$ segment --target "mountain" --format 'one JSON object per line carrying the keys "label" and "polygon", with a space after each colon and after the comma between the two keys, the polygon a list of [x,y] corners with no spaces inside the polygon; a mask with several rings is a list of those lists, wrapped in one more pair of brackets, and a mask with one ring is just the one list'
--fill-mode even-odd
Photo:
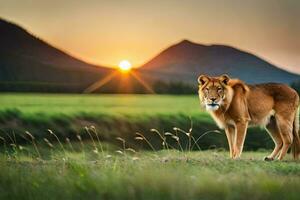
{"label": "mountain", "polygon": [[110,93],[152,93],[153,89],[157,93],[195,93],[197,85],[196,81],[199,74],[218,75],[226,73],[233,77],[239,78],[249,83],[271,82],[277,82],[290,83],[298,79],[300,80],[300,76],[285,71],[249,53],[228,46],[218,45],[213,45],[209,46],[198,44],[185,40],[166,49],[141,67],[126,75],[118,72],[118,71],[101,66],[92,65],[74,57],[40,39],[18,25],[0,19],[0,91],[44,92],[74,92],[81,93],[95,82],[100,81],[101,88],[95,92]]}
{"label": "mountain", "polygon": [[36,37],[22,28],[14,24],[1,19],[0,20],[0,91],[41,91],[64,92],[81,92],[89,85],[103,77],[113,70],[104,67],[92,65],[78,59],[54,47],[42,40]]}
{"label": "mountain", "polygon": [[210,45],[208,46],[195,43],[187,40],[184,40],[179,43],[169,47],[163,51],[141,67],[141,71],[145,74],[145,77],[162,80],[188,82],[194,84],[199,74],[205,74],[215,76],[225,73],[232,77],[241,79],[248,83],[275,82],[289,83],[300,79],[299,75],[288,72],[273,65],[254,55],[229,46],[221,45]]}

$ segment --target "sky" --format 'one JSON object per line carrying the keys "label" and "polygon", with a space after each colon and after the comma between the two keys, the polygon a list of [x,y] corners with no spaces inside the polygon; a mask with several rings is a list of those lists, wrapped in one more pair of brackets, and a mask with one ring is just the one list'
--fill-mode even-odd
{"label": "sky", "polygon": [[73,55],[90,63],[112,67],[117,66],[121,60],[128,59],[136,68],[144,63],[169,46],[186,39],[203,44],[220,44],[229,45],[253,53],[271,63],[290,71],[300,73],[300,0],[168,0],[77,0],[0,0],[0,17],[18,24],[25,28],[30,32],[55,46]]}

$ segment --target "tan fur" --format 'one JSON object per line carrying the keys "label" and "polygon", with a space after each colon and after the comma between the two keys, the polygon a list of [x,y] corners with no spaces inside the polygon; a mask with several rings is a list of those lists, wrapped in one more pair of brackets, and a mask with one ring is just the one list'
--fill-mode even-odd
{"label": "tan fur", "polygon": [[292,145],[293,154],[295,159],[299,157],[300,152],[299,125],[298,115],[299,97],[296,91],[284,84],[270,83],[254,85],[247,85],[242,81],[235,79],[230,79],[226,74],[219,77],[211,77],[203,75],[198,77],[199,87],[199,96],[201,104],[207,109],[219,127],[225,130],[229,145],[231,158],[239,158],[242,152],[246,133],[248,126],[264,126],[272,138],[275,144],[275,148],[271,154],[264,159],[267,160],[273,160],[277,155],[280,160],[284,158],[290,146]]}

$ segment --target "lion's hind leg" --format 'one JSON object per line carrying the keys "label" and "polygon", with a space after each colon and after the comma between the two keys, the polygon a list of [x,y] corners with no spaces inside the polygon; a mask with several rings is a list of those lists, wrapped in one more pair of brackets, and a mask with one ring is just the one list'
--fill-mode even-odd
{"label": "lion's hind leg", "polygon": [[266,125],[266,129],[269,134],[273,140],[275,144],[275,146],[273,152],[269,155],[264,158],[265,161],[272,161],[277,156],[281,149],[283,145],[283,142],[281,137],[280,130],[277,125],[276,120],[274,116],[271,116],[269,123]]}
{"label": "lion's hind leg", "polygon": [[280,115],[276,115],[276,121],[280,130],[281,137],[283,142],[283,145],[280,153],[278,159],[281,160],[283,159],[287,152],[293,141],[293,132],[292,134],[293,128],[293,112],[292,114],[288,113],[290,114]]}

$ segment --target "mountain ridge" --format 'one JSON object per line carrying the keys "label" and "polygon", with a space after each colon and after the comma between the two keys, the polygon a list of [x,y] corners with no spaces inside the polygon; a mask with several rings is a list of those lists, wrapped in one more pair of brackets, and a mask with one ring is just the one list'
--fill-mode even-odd
{"label": "mountain ridge", "polygon": [[[181,81],[183,82],[195,80],[199,74],[206,74],[216,76],[227,73],[233,77],[241,79],[249,83],[274,82],[290,83],[300,78],[300,76],[296,74],[286,71],[272,64],[253,54],[231,46],[214,44],[208,45],[198,44],[185,39],[165,49],[141,66],[141,69],[150,72],[154,73],[159,70],[161,72],[172,74],[178,74],[182,73]],[[252,81],[248,76],[260,71],[261,75],[254,77]],[[167,80],[171,78],[165,77],[163,78]]]}
{"label": "mountain ridge", "polygon": [[49,84],[50,85],[56,85],[56,87],[48,86],[51,88],[44,91],[56,91],[79,92],[89,85],[103,77],[112,71],[112,69],[100,66],[93,65],[72,56],[48,43],[16,24],[2,19],[0,19],[0,73],[1,91],[25,91],[29,90],[36,91],[41,91],[41,85]]}
{"label": "mountain ridge", "polygon": [[[16,48],[16,41],[12,42],[10,41],[13,39],[17,39],[18,45],[17,47],[19,48],[29,44],[33,49],[34,50],[30,49],[32,51],[36,51],[36,49],[34,49],[46,44],[46,45],[50,47],[53,54],[60,54],[81,63],[82,65],[84,64],[87,66],[99,67],[103,67],[105,66],[101,66],[90,64],[87,62],[77,58],[69,53],[51,44],[32,33],[30,32],[26,29],[12,22],[0,18],[0,24],[1,36],[0,40],[2,45],[0,46],[5,46],[6,50],[12,48]],[[9,36],[13,36],[11,35],[15,36],[14,38],[10,38]],[[27,39],[32,39],[30,38],[34,38],[34,40],[29,40]],[[38,53],[40,52],[36,52],[34,53]],[[73,65],[76,63],[72,63]],[[24,49],[27,50],[27,48]],[[5,36],[4,38],[2,37]]]}
{"label": "mountain ridge", "polygon": [[[58,48],[50,44],[14,23],[0,19],[0,91],[60,92],[72,92],[81,93],[92,84],[103,79],[116,71],[115,69],[94,65],[77,58]],[[226,73],[235,78],[239,78],[249,83],[256,83],[272,81],[278,82],[289,83],[299,79],[299,75],[293,74],[285,71],[250,53],[230,46],[213,44],[213,45],[198,44],[189,40],[182,40],[182,41],[170,46],[159,53],[139,68],[134,70],[140,77],[140,78],[160,91],[167,91],[161,89],[161,86],[176,92],[176,87],[180,87],[183,92],[188,84],[193,88],[197,85],[196,81],[199,74],[218,75]],[[96,91],[98,92],[109,93],[143,93],[148,92],[133,75],[126,76],[121,73],[115,73],[118,74]]]}

